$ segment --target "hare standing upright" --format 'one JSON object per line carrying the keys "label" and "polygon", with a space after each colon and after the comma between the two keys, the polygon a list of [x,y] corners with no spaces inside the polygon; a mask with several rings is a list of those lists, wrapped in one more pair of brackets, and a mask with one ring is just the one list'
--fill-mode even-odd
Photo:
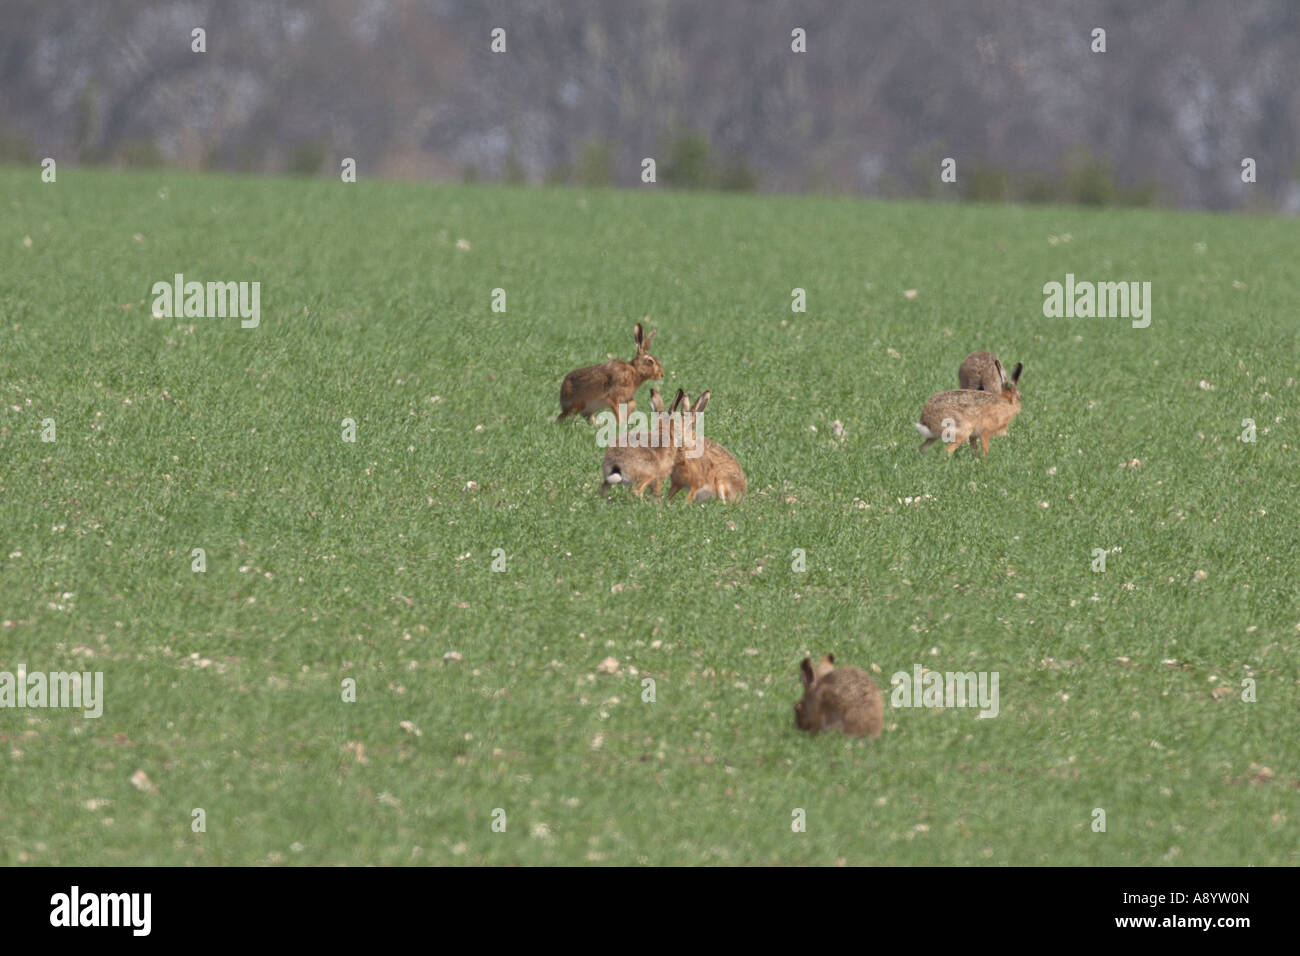
{"label": "hare standing upright", "polygon": [[657,329],[645,336],[641,322],[634,325],[636,353],[631,361],[617,359],[571,371],[562,382],[560,399],[562,410],[556,421],[560,421],[572,414],[581,414],[591,422],[596,411],[606,407],[611,408],[618,419],[620,404],[626,403],[628,413],[635,408],[634,396],[641,385],[648,380],[661,380],[664,376],[663,365],[648,351]]}

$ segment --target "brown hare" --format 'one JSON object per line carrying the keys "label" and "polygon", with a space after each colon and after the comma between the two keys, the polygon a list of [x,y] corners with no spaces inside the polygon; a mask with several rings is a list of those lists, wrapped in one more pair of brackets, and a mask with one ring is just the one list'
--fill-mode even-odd
{"label": "brown hare", "polygon": [[669,502],[681,488],[688,488],[687,502],[716,498],[725,502],[739,498],[747,493],[747,482],[743,470],[736,459],[720,444],[697,433],[698,417],[707,406],[711,393],[706,390],[692,407],[688,396],[684,397],[682,407],[682,437],[671,473],[671,486],[668,497]]}
{"label": "brown hare", "polygon": [[657,329],[645,336],[641,322],[634,325],[636,353],[631,361],[616,359],[601,364],[576,369],[567,374],[562,383],[560,398],[562,410],[556,420],[561,421],[571,414],[580,414],[592,422],[595,412],[608,407],[620,418],[619,405],[626,403],[628,413],[635,409],[634,395],[646,380],[661,380],[664,376],[663,365],[648,351]]}
{"label": "brown hare", "polygon": [[684,398],[684,393],[679,389],[670,412],[666,414],[660,392],[651,388],[651,403],[655,413],[651,418],[651,431],[628,434],[629,445],[612,445],[606,449],[602,467],[601,495],[607,498],[611,485],[626,483],[640,499],[648,485],[656,498],[660,495],[661,480],[672,472],[677,450],[674,444],[680,444],[679,434],[680,420],[673,417]]}
{"label": "brown hare", "polygon": [[799,729],[808,731],[815,735],[822,730],[839,729],[848,735],[874,738],[880,735],[883,725],[884,697],[874,681],[863,669],[850,666],[835,668],[834,654],[828,654],[814,671],[810,658],[805,658],[801,664],[801,674],[804,687],[804,696],[795,706],[796,724]]}
{"label": "brown hare", "polygon": [[973,351],[968,355],[959,368],[959,388],[964,389],[980,390],[1000,394],[1007,381],[1002,364],[995,354],[985,351]]}
{"label": "brown hare", "polygon": [[920,420],[915,426],[924,439],[919,451],[923,453],[931,443],[940,438],[946,443],[949,455],[969,439],[973,455],[978,440],[982,447],[982,453],[987,456],[990,438],[1005,434],[1010,422],[1020,410],[1021,405],[1018,381],[1024,366],[1019,362],[1014,368],[1011,378],[998,393],[963,389],[946,391],[933,395],[925,404]]}

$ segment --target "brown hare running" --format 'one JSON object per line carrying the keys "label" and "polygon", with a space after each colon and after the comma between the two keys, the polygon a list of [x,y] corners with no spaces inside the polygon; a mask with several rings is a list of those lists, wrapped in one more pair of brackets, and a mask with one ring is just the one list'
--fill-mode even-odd
{"label": "brown hare running", "polygon": [[863,669],[850,666],[835,668],[834,654],[828,654],[814,671],[810,658],[805,658],[800,665],[805,696],[795,705],[796,724],[799,729],[809,731],[814,735],[823,730],[838,729],[849,735],[874,738],[880,735],[883,724],[884,698],[874,681]]}
{"label": "brown hare running", "polygon": [[610,486],[617,484],[627,484],[640,499],[648,485],[656,498],[660,495],[661,480],[670,474],[676,457],[680,420],[671,418],[683,401],[684,393],[679,389],[671,410],[667,415],[659,391],[651,388],[651,401],[654,414],[651,419],[651,431],[627,435],[632,445],[612,445],[606,449],[602,467],[601,496],[608,497]]}
{"label": "brown hare running", "polygon": [[1011,378],[998,393],[963,389],[946,391],[933,395],[925,404],[920,420],[915,426],[924,439],[919,451],[923,453],[931,443],[940,438],[946,443],[949,455],[969,439],[973,455],[978,438],[986,457],[991,438],[1005,433],[1010,422],[1020,410],[1021,405],[1018,381],[1024,366],[1019,362],[1014,368]]}
{"label": "brown hare running", "polygon": [[716,498],[725,502],[739,498],[747,493],[747,482],[743,470],[736,459],[720,444],[696,433],[697,415],[702,413],[709,402],[710,392],[706,390],[692,407],[688,396],[684,397],[682,408],[682,437],[671,473],[671,485],[668,497],[669,502],[681,488],[688,488],[687,502]]}
{"label": "brown hare running", "polygon": [[974,351],[968,355],[959,368],[959,388],[964,389],[980,390],[1000,394],[1007,381],[1002,364],[995,354],[985,351]]}
{"label": "brown hare running", "polygon": [[560,399],[562,410],[556,420],[561,421],[571,414],[580,414],[592,421],[595,412],[608,406],[618,419],[620,404],[626,403],[628,413],[635,408],[634,396],[641,385],[648,380],[661,380],[664,376],[663,365],[648,351],[657,329],[645,335],[640,322],[633,327],[637,353],[631,361],[616,359],[600,364],[577,369],[567,374],[562,383]]}

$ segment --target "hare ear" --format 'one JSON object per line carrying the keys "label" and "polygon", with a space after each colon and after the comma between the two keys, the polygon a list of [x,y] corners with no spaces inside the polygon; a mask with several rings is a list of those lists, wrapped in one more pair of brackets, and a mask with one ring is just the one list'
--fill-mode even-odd
{"label": "hare ear", "polygon": [[811,686],[814,681],[814,676],[810,658],[804,658],[801,664],[801,674],[803,683],[806,688]]}
{"label": "hare ear", "polygon": [[833,653],[828,653],[825,658],[825,663],[832,665],[836,664],[835,663],[835,659]]}
{"label": "hare ear", "polygon": [[657,333],[657,329],[652,329],[649,334],[645,337],[643,349],[648,352],[651,346],[652,341]]}
{"label": "hare ear", "polygon": [[644,351],[644,331],[642,326],[639,322],[634,325],[634,338],[638,352]]}
{"label": "hare ear", "polygon": [[663,401],[661,396],[657,389],[651,388],[651,403],[654,410],[659,413],[663,413],[665,409]]}
{"label": "hare ear", "polygon": [[1007,377],[1004,369],[999,359],[994,358],[994,365],[998,374],[999,381],[1004,388],[1007,382]]}
{"label": "hare ear", "polygon": [[685,393],[683,389],[679,388],[672,404],[669,410],[670,414],[676,414],[679,408],[685,400],[689,404]]}
{"label": "hare ear", "polygon": [[1013,370],[1011,381],[1012,384],[1017,384],[1023,368],[1023,363],[1017,363]]}
{"label": "hare ear", "polygon": [[707,390],[697,398],[696,404],[689,410],[695,413],[701,413],[705,408],[709,400],[711,392]]}

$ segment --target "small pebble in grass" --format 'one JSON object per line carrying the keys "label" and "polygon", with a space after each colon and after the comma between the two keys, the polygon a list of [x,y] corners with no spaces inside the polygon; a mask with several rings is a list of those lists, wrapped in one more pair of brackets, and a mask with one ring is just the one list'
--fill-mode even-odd
{"label": "small pebble in grass", "polygon": [[453,651],[449,651],[443,655],[443,661],[451,663],[462,661],[462,656],[460,653]]}
{"label": "small pebble in grass", "polygon": [[1199,581],[1204,580],[1208,577],[1208,572],[1199,569],[1194,572],[1194,579]]}
{"label": "small pebble in grass", "polygon": [[464,490],[470,492],[479,490],[479,486],[477,482],[470,480],[472,481],[467,481],[464,487]]}
{"label": "small pebble in grass", "polygon": [[600,662],[597,669],[598,673],[607,674],[618,674],[620,667],[618,660],[612,656],[606,658]]}

